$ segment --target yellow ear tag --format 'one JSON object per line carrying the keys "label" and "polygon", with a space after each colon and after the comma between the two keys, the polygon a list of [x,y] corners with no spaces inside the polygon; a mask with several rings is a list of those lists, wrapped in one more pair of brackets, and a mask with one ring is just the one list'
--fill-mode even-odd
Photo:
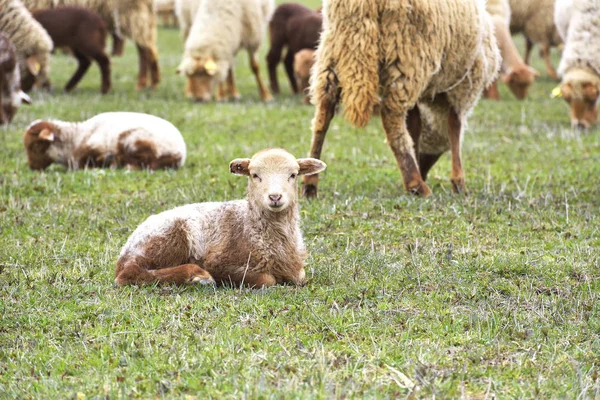
{"label": "yellow ear tag", "polygon": [[209,75],[213,75],[215,74],[217,70],[217,66],[215,62],[211,60],[209,60],[204,66],[204,68]]}
{"label": "yellow ear tag", "polygon": [[562,97],[562,94],[560,86],[558,86],[553,89],[551,94],[551,98],[557,98]]}

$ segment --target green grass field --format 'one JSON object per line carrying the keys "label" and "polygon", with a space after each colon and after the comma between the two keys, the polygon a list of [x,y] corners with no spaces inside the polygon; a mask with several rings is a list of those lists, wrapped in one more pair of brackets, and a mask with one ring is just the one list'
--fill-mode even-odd
{"label": "green grass field", "polygon": [[[73,94],[65,95],[61,90],[76,67],[71,57],[57,53],[52,62],[53,94],[33,93],[35,105],[21,108],[13,124],[0,134],[0,398],[122,398],[494,398],[600,398],[600,130],[571,131],[566,103],[548,98],[555,84],[543,74],[525,102],[516,101],[501,84],[502,102],[481,101],[471,117],[462,152],[470,197],[451,194],[449,154],[435,166],[428,180],[434,196],[424,200],[406,194],[378,118],[362,131],[335,117],[322,154],[329,167],[322,176],[319,201],[300,201],[304,232],[309,252],[306,287],[276,287],[262,290],[165,287],[113,287],[115,259],[130,232],[149,215],[186,203],[243,198],[247,181],[228,173],[228,162],[267,147],[283,147],[299,157],[309,154],[312,109],[290,94],[281,66],[280,83],[285,92],[269,105],[261,103],[245,54],[238,55],[237,76],[243,99],[240,103],[193,104],[183,98],[184,79],[174,74],[183,49],[177,30],[159,29],[159,47],[163,81],[156,91],[134,92],[138,56],[130,43],[123,58],[113,59],[113,93],[99,95],[99,73],[95,64]],[[140,111],[164,117],[180,128],[187,143],[188,161],[182,170],[151,173],[101,169],[69,172],[56,165],[41,173],[28,170],[22,139],[25,127],[36,118],[82,120],[104,111]],[[544,71],[536,53],[534,66]],[[263,61],[262,77],[268,79]]]}

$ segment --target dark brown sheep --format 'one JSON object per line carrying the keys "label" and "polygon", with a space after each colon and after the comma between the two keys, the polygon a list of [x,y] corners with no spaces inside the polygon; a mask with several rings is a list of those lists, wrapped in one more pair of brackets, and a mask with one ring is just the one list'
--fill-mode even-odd
{"label": "dark brown sheep", "polygon": [[69,47],[80,65],[65,87],[67,92],[75,88],[87,71],[91,63],[91,59],[95,60],[99,65],[102,77],[101,92],[106,93],[111,89],[110,66],[110,60],[104,50],[106,43],[107,30],[105,24],[99,15],[90,10],[76,7],[65,7],[56,9],[34,10],[31,15],[44,27],[54,42],[55,47]]}
{"label": "dark brown sheep", "polygon": [[316,49],[322,27],[322,15],[318,12],[296,3],[286,3],[279,6],[275,11],[269,25],[269,29],[271,46],[267,59],[271,89],[274,94],[280,93],[276,70],[277,66],[281,59],[283,48],[287,46],[287,52],[284,61],[286,72],[290,82],[291,87],[294,93],[298,93],[299,89],[294,76],[294,57],[296,53],[303,49]]}

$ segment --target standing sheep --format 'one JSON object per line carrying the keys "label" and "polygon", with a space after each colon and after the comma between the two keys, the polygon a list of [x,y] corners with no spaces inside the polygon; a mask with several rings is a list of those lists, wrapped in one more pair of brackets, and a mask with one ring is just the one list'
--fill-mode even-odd
{"label": "standing sheep", "polygon": [[558,71],[562,78],[560,93],[571,109],[571,123],[573,127],[586,128],[598,121],[598,106],[600,102],[600,3],[596,0],[557,0],[555,17],[557,26],[563,38],[565,45]]}
{"label": "standing sheep", "polygon": [[0,125],[4,125],[11,122],[22,101],[28,104],[32,103],[29,98],[20,88],[20,76],[18,66],[16,50],[10,41],[7,35],[0,33]]}
{"label": "standing sheep", "polygon": [[96,60],[100,68],[102,78],[101,91],[104,95],[111,89],[110,66],[110,60],[104,51],[107,33],[103,20],[95,13],[87,9],[76,7],[65,7],[57,9],[36,10],[32,11],[32,15],[47,31],[57,47],[68,47],[79,63],[78,68],[65,87],[65,91],[69,92],[74,89],[84,75],[91,64],[90,59]]}
{"label": "standing sheep", "polygon": [[86,121],[78,123],[54,120],[44,121],[38,120],[30,124],[24,136],[24,143],[30,169],[43,170],[55,162],[73,169],[92,167],[124,167],[128,169],[137,169],[146,168],[150,169],[179,168],[185,163],[186,147],[179,130],[166,120],[148,114],[125,112],[111,112],[100,114]]}
{"label": "standing sheep", "polygon": [[48,79],[50,56],[53,46],[52,40],[44,29],[31,15],[20,0],[0,0],[0,32],[4,32],[9,38],[16,49],[21,78],[21,87],[24,91],[28,92],[37,81],[40,85],[44,86],[48,85]]}
{"label": "standing sheep", "polygon": [[[517,99],[522,100],[527,96],[528,88],[539,74],[536,70],[530,67],[524,63],[511,37],[509,28],[510,22],[510,8],[507,0],[488,0],[486,9],[492,17],[495,35],[499,46],[502,57],[502,69],[505,74],[503,80]],[[489,88],[484,91],[484,96],[496,100],[500,100],[499,93],[497,87],[497,80]]]}
{"label": "standing sheep", "polygon": [[[208,0],[201,1],[189,34],[186,41],[183,59],[177,70],[178,73],[183,74],[187,77],[186,95],[193,98],[197,101],[210,101],[216,85],[227,80],[230,88],[235,88],[232,70],[235,56],[240,49],[246,49],[250,57],[250,64],[258,85],[260,97],[264,101],[270,101],[272,97],[260,78],[257,53],[264,36],[266,27],[274,7],[274,0]],[[231,97],[236,93],[230,92]]]}
{"label": "standing sheep", "polygon": [[139,61],[139,69],[136,89],[142,89],[148,87],[148,77],[151,81],[149,85],[153,88],[159,85],[160,75],[158,60],[156,17],[154,6],[154,0],[22,0],[29,9],[44,9],[70,6],[87,8],[99,14],[104,21],[108,30],[116,40],[113,54],[120,54],[122,50],[122,37],[131,38],[136,44]]}
{"label": "standing sheep", "polygon": [[553,79],[557,79],[557,74],[551,62],[550,55],[550,48],[560,45],[562,42],[554,23],[554,4],[556,0],[509,0],[511,11],[510,29],[513,34],[519,33],[523,33],[526,39],[526,46],[525,63],[530,64],[530,55],[534,44],[539,44],[541,55],[545,62],[547,74]]}
{"label": "standing sheep", "polygon": [[[476,104],[482,91],[496,78],[500,57],[490,18],[485,9],[485,1],[437,0],[403,0],[395,2],[384,0],[325,0],[323,6],[324,26],[313,69],[311,92],[312,100],[316,106],[312,129],[313,133],[311,157],[320,158],[324,138],[339,101],[344,107],[344,115],[351,124],[362,127],[368,123],[372,115],[373,107],[381,97],[381,116],[388,143],[394,154],[401,172],[405,189],[425,197],[431,193],[423,178],[444,151],[450,148],[452,157],[451,183],[455,192],[466,192],[461,156],[461,142],[467,116]],[[318,175],[304,177],[303,194],[309,198],[317,195]],[[430,114],[432,129],[424,129],[421,136],[422,115],[421,109]]]}
{"label": "standing sheep", "polygon": [[248,194],[245,200],[191,204],[173,209],[150,217],[134,231],[123,248],[118,259],[115,274],[117,285],[163,283],[188,284],[208,284],[212,283],[242,285],[253,287],[271,286],[278,283],[304,284],[305,280],[304,263],[306,252],[299,224],[300,220],[297,202],[297,177],[301,175],[314,174],[322,171],[327,167],[322,161],[313,159],[297,159],[282,149],[269,149],[257,153],[250,159],[235,159],[230,164],[230,173],[248,177]]}

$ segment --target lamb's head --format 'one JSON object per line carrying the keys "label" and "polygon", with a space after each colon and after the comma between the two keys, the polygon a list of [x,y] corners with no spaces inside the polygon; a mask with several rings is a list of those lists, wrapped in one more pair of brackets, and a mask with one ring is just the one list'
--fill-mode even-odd
{"label": "lamb's head", "polygon": [[230,67],[228,61],[216,60],[212,57],[195,57],[185,56],[183,60],[177,69],[177,73],[187,76],[186,91],[186,96],[196,101],[203,102],[211,101],[213,92],[218,83],[222,82],[226,79],[228,70]]}
{"label": "lamb's head", "polygon": [[230,164],[230,172],[234,174],[249,177],[248,190],[248,200],[253,206],[269,212],[280,212],[296,205],[297,201],[297,181],[299,175],[313,175],[325,170],[326,164],[320,160],[312,158],[303,158],[297,159],[283,149],[267,149],[257,153],[250,159],[235,159]]}
{"label": "lamb's head", "polygon": [[[311,74],[311,69],[315,61],[314,56],[315,51],[311,49],[303,49],[295,54],[294,59],[294,72],[296,79],[299,91],[304,94],[306,94],[309,87],[309,78]],[[308,97],[304,98],[308,100]]]}
{"label": "lamb's head", "polygon": [[60,139],[58,135],[58,128],[50,122],[37,120],[32,123],[27,130],[24,136],[24,144],[28,160],[29,167],[34,170],[44,170],[55,161],[51,156],[52,148],[56,146]]}
{"label": "lamb's head", "polygon": [[532,68],[526,65],[515,68],[511,68],[503,78],[503,80],[516,98],[520,100],[524,99],[527,95],[529,87],[535,80],[535,78],[540,76],[539,72]]}
{"label": "lamb's head", "polygon": [[571,111],[571,121],[572,127],[585,129],[596,123],[598,119],[598,106],[600,102],[600,77],[586,70],[576,70],[571,73],[567,73],[563,78],[560,88],[560,93],[564,100],[569,104]]}

